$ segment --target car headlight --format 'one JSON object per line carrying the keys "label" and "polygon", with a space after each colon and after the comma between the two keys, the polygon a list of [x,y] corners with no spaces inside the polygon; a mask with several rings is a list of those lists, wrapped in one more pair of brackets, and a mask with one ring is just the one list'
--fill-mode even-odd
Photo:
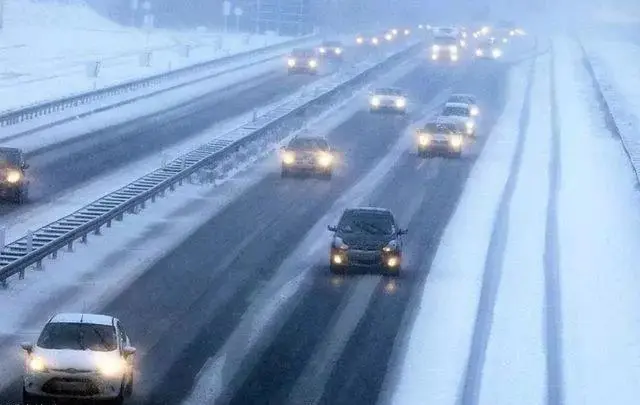
{"label": "car headlight", "polygon": [[450,52],[453,53],[457,53],[458,51],[458,50],[457,46],[453,45],[449,47]]}
{"label": "car headlight", "polygon": [[319,49],[320,54],[321,53],[326,53],[326,49],[322,47]]}
{"label": "car headlight", "polygon": [[395,252],[398,250],[399,246],[399,244],[397,240],[391,240],[387,245],[383,247],[383,252],[389,253],[390,252]]}
{"label": "car headlight", "polygon": [[377,45],[379,43],[379,39],[377,38],[372,38],[372,41],[371,39],[372,44]]}
{"label": "car headlight", "polygon": [[339,55],[340,54],[342,53],[342,49],[340,48],[336,48],[335,51],[335,53]]}
{"label": "car headlight", "polygon": [[397,35],[398,34],[398,30],[397,29],[393,29],[392,31],[393,35]]}
{"label": "car headlight", "polygon": [[406,29],[404,32],[404,35],[409,35],[410,34],[410,30]]}
{"label": "car headlight", "polygon": [[425,146],[429,145],[431,141],[431,136],[428,134],[424,134],[424,133],[419,135],[418,140],[420,146]]}
{"label": "car headlight", "polygon": [[28,368],[30,371],[37,372],[46,372],[47,370],[46,361],[45,363],[44,359],[38,356],[33,356],[33,355],[29,357],[28,362]]}
{"label": "car headlight", "polygon": [[296,64],[296,60],[294,59],[289,59],[288,62],[288,66],[290,67],[294,67]]}
{"label": "car headlight", "polygon": [[453,135],[455,136],[451,136],[449,140],[450,144],[453,148],[459,148],[462,146],[463,142],[463,141],[462,137],[458,135]]}
{"label": "car headlight", "polygon": [[293,164],[295,161],[295,155],[293,152],[287,151],[288,152],[284,152],[282,156],[282,162],[287,165]]}
{"label": "car headlight", "polygon": [[318,153],[317,159],[318,163],[323,167],[327,167],[331,165],[333,161],[333,156],[329,153],[323,152],[319,154]]}
{"label": "car headlight", "polygon": [[126,361],[122,358],[109,356],[98,356],[97,363],[97,369],[99,373],[107,377],[114,377],[121,376],[126,371],[127,365]]}
{"label": "car headlight", "polygon": [[432,51],[434,52],[438,52],[440,49],[439,45],[433,45],[432,47]]}
{"label": "car headlight", "polygon": [[11,170],[7,172],[6,177],[6,181],[10,183],[16,183],[20,181],[22,177],[22,175],[19,171],[15,170]]}
{"label": "car headlight", "polygon": [[312,59],[311,61],[310,59],[308,63],[311,68],[313,68],[317,67],[317,61]]}
{"label": "car headlight", "polygon": [[461,47],[466,47],[466,41],[462,40],[460,42]]}
{"label": "car headlight", "polygon": [[476,55],[478,56],[482,56],[484,55],[484,51],[481,49],[477,49],[476,51]]}
{"label": "car headlight", "polygon": [[335,238],[334,236],[333,247],[338,249],[341,250],[348,250],[349,248],[350,247],[346,244],[344,242],[342,238],[336,236]]}
{"label": "car headlight", "polygon": [[371,98],[370,103],[372,106],[376,107],[380,105],[380,99],[377,97],[375,96]]}
{"label": "car headlight", "polygon": [[458,55],[456,54],[452,54],[451,57],[451,61],[455,61],[454,62],[458,60]]}
{"label": "car headlight", "polygon": [[394,37],[390,34],[387,34],[386,33],[385,38],[387,41],[391,41],[393,38]]}
{"label": "car headlight", "polygon": [[432,56],[432,60],[436,60],[438,59],[438,55],[437,53],[433,53]]}
{"label": "car headlight", "polygon": [[397,108],[404,108],[406,105],[406,100],[403,98],[398,98],[397,100],[396,98],[395,104]]}
{"label": "car headlight", "polygon": [[362,44],[364,41],[364,39],[360,37],[359,36],[356,40],[356,41],[358,44]]}
{"label": "car headlight", "polygon": [[509,33],[510,36],[515,36],[516,32],[513,30],[512,29]]}
{"label": "car headlight", "polygon": [[476,106],[472,106],[471,111],[471,115],[474,116],[478,116],[479,114],[479,108]]}
{"label": "car headlight", "polygon": [[502,56],[502,51],[499,49],[493,49],[492,54],[494,58],[498,58]]}

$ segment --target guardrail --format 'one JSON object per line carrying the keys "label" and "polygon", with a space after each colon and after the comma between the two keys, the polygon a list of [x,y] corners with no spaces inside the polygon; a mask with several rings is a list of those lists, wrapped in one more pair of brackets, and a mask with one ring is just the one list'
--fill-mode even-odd
{"label": "guardrail", "polygon": [[249,145],[254,142],[267,142],[283,139],[292,131],[302,128],[307,119],[318,115],[328,104],[355,92],[374,75],[413,54],[422,44],[418,41],[381,60],[363,62],[353,67],[349,71],[331,76],[320,82],[313,93],[290,99],[269,112],[247,124],[180,157],[118,190],[107,195],[71,214],[45,226],[3,247],[0,253],[0,284],[6,288],[8,278],[16,274],[24,278],[25,270],[34,265],[41,269],[43,260],[50,256],[55,259],[59,250],[66,247],[71,251],[77,239],[84,243],[90,233],[100,234],[102,226],[110,227],[113,220],[122,220],[125,213],[134,213],[168,191],[172,191],[200,170],[213,168],[224,170],[234,158],[245,153]]}
{"label": "guardrail", "polygon": [[640,138],[637,131],[628,125],[621,125],[625,123],[633,122],[633,119],[625,110],[613,107],[616,95],[614,89],[603,85],[600,79],[598,78],[599,74],[597,68],[592,62],[586,49],[578,37],[575,37],[582,51],[583,57],[583,63],[591,78],[598,98],[604,114],[606,123],[609,129],[620,138],[624,150],[634,170],[638,184],[640,181]]}
{"label": "guardrail", "polygon": [[133,80],[113,86],[97,90],[77,94],[51,101],[41,103],[11,111],[0,112],[0,127],[4,127],[18,124],[36,118],[94,102],[112,96],[137,91],[141,89],[152,87],[167,81],[174,80],[232,62],[269,53],[280,50],[284,50],[320,37],[311,35],[280,43],[270,46],[211,60],[144,78]]}

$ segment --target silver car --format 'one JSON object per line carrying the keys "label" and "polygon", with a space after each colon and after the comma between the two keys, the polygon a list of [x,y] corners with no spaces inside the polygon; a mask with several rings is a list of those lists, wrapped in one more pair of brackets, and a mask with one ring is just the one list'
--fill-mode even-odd
{"label": "silver car", "polygon": [[370,93],[369,104],[370,112],[390,112],[394,113],[405,114],[407,110],[407,97],[401,89],[393,88],[379,88]]}
{"label": "silver car", "polygon": [[125,397],[131,396],[133,389],[133,356],[135,352],[126,333],[118,319],[105,315],[74,313],[54,315],[44,327],[36,343],[25,343],[21,345],[26,354],[25,371],[23,379],[23,404],[39,404],[45,399],[63,399],[108,400],[115,404],[122,404]]}

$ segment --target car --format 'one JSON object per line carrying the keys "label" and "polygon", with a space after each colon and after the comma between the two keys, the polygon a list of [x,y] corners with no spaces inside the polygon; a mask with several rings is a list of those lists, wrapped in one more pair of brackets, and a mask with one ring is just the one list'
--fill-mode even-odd
{"label": "car", "polygon": [[480,42],[477,47],[475,53],[476,58],[483,59],[491,59],[493,60],[501,58],[503,54],[501,47],[496,42],[495,37],[487,40]]}
{"label": "car", "polygon": [[324,41],[318,49],[319,54],[323,57],[334,59],[342,59],[343,55],[344,49],[342,42],[338,41]]}
{"label": "car", "polygon": [[300,73],[317,74],[319,65],[318,56],[314,49],[297,48],[292,50],[288,58],[288,74]]}
{"label": "car", "polygon": [[0,197],[4,199],[13,201],[17,203],[25,203],[28,198],[28,192],[29,182],[26,177],[25,172],[29,167],[25,160],[24,154],[21,149],[5,147],[0,147],[0,174],[1,178],[0,185]]}
{"label": "car", "polygon": [[453,94],[448,97],[447,103],[460,103],[467,104],[471,106],[471,115],[475,117],[479,115],[480,111],[477,99],[474,95],[457,93],[458,94]]}
{"label": "car", "polygon": [[393,215],[390,210],[383,208],[371,207],[347,208],[342,214],[337,226],[328,226],[329,231],[333,232],[330,250],[329,264],[331,273],[340,273],[356,268],[374,268],[391,275],[399,275],[402,262],[403,236],[407,233],[406,229],[399,228]]}
{"label": "car", "polygon": [[334,154],[327,140],[321,137],[311,136],[299,136],[292,139],[286,147],[281,150],[281,177],[288,177],[297,173],[302,173],[320,175],[328,180],[332,177],[335,159]]}
{"label": "car", "polygon": [[380,44],[381,38],[378,36],[375,35],[370,38],[369,42],[371,46],[376,47]]}
{"label": "car", "polygon": [[388,87],[390,88],[380,88],[376,89],[370,93],[369,102],[369,106],[370,112],[391,112],[401,114],[406,114],[407,104],[407,97],[401,89]]}
{"label": "car", "polygon": [[465,126],[467,135],[472,136],[476,136],[476,123],[474,118],[472,114],[472,106],[468,104],[464,103],[446,103],[440,115],[442,117],[444,117],[459,121]]}
{"label": "car", "polygon": [[454,157],[460,157],[465,143],[465,133],[466,129],[463,123],[458,120],[441,117],[433,121],[427,123],[424,127],[417,130],[417,145],[418,155],[422,157],[428,157],[436,154]]}
{"label": "car", "polygon": [[440,35],[435,37],[432,44],[431,49],[431,59],[434,61],[444,61],[457,62],[459,59],[459,49],[460,45],[459,41],[456,37],[448,36],[449,35],[444,36]]}
{"label": "car", "polygon": [[26,368],[23,378],[23,403],[33,405],[44,401],[73,399],[94,400],[107,400],[115,404],[120,404],[133,393],[133,359],[136,349],[132,347],[128,336],[119,320],[109,315],[78,313],[63,313],[52,316],[44,327],[35,343],[22,343],[22,348],[26,353]]}

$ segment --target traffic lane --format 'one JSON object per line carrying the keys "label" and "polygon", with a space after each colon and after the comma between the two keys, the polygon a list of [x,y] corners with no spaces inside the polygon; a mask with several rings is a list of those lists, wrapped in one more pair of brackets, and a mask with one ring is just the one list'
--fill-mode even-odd
{"label": "traffic lane", "polygon": [[[211,93],[194,101],[165,114],[135,121],[113,128],[107,128],[46,149],[43,153],[35,154],[29,157],[30,167],[29,174],[32,179],[29,198],[35,203],[51,201],[58,194],[87,182],[95,177],[160,151],[205,130],[216,123],[247,112],[255,108],[266,105],[315,81],[323,75],[288,75],[284,60],[282,70],[273,72],[271,80],[234,86],[230,89]],[[344,64],[329,64],[324,70],[327,75],[353,61],[362,60],[368,54],[355,50],[347,55]],[[14,206],[3,207],[10,211]]]}
{"label": "traffic lane", "polygon": [[[155,264],[139,279],[103,310],[122,319],[140,351],[138,384],[139,394],[133,403],[159,403],[176,402],[188,392],[197,373],[208,358],[214,355],[239,321],[254,292],[272,277],[281,262],[286,258],[309,229],[340,195],[377,161],[397,138],[404,125],[402,119],[372,120],[368,112],[360,112],[327,136],[343,154],[349,166],[340,167],[331,182],[320,180],[279,179],[279,167],[274,167],[274,172],[205,224],[177,248]],[[432,83],[434,92],[438,89],[438,84]]]}
{"label": "traffic lane", "polygon": [[[439,238],[454,208],[470,169],[485,140],[482,136],[465,154],[463,159],[419,159],[413,151],[407,152],[399,165],[369,200],[372,204],[390,208],[403,228],[408,225],[410,234],[406,236],[405,262],[402,274],[398,279],[378,277],[376,285],[360,287],[361,283],[370,283],[371,276],[350,274],[344,277],[330,275],[327,266],[328,258],[323,256],[314,268],[315,276],[308,293],[303,297],[290,317],[244,381],[238,382],[239,387],[230,404],[317,403],[372,404],[376,401],[400,324],[411,297],[416,291],[420,291],[424,276],[417,270],[430,261],[438,245]],[[474,71],[454,87],[454,91],[476,93],[488,106],[482,124],[483,134],[490,130],[504,103],[503,93],[504,66],[490,66],[485,70]],[[338,321],[364,305],[368,308],[362,317],[346,323],[343,330],[334,330]],[[320,374],[332,365],[333,358],[327,358],[326,353],[339,352],[332,372],[325,381]],[[322,361],[315,358],[317,350],[322,350]],[[348,340],[344,349],[334,346]],[[352,335],[349,329],[358,324]],[[360,295],[351,292],[362,289]]]}

